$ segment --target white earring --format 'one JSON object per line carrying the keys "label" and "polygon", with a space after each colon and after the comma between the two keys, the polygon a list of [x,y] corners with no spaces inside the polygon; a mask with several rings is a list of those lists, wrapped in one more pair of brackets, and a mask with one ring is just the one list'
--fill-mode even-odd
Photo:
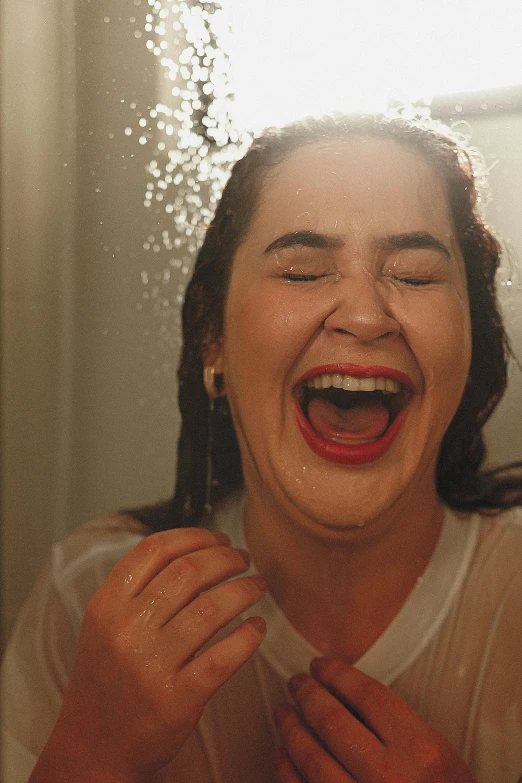
{"label": "white earring", "polygon": [[217,394],[215,386],[215,365],[204,366],[204,384],[208,395],[211,399],[215,398]]}
{"label": "white earring", "polygon": [[216,371],[214,365],[204,366],[204,371],[203,376],[204,384],[209,400],[207,431],[206,473],[205,500],[205,513],[209,515],[212,511],[212,490],[214,486],[213,469],[212,457],[213,453],[214,434],[213,432],[215,405],[215,400],[219,397],[223,396],[222,383],[222,375],[218,376],[221,382],[219,387],[216,383]]}
{"label": "white earring", "polygon": [[203,380],[206,391],[210,399],[214,399],[218,397],[224,396],[224,388],[223,375],[216,372],[215,365],[204,366]]}

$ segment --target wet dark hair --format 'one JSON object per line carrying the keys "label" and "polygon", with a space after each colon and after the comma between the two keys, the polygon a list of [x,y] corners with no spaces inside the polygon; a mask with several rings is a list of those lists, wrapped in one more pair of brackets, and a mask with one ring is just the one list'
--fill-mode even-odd
{"label": "wet dark hair", "polygon": [[428,161],[444,179],[457,237],[465,263],[472,324],[472,355],[470,372],[461,403],[442,441],[436,475],[438,495],[451,509],[493,511],[522,503],[522,462],[488,472],[480,469],[486,454],[482,429],[505,391],[509,347],[496,300],[495,275],[500,262],[501,246],[482,218],[476,161],[456,134],[435,121],[394,116],[336,116],[293,123],[281,129],[269,129],[256,139],[245,156],[235,164],[196,261],[194,272],[187,289],[183,311],[183,347],[179,371],[179,404],[182,424],[178,448],[177,482],[173,499],[147,519],[154,529],[198,524],[204,516],[209,468],[212,476],[211,501],[216,502],[243,484],[240,454],[226,398],[217,398],[212,418],[212,441],[209,454],[209,402],[203,383],[203,354],[207,345],[221,337],[228,283],[234,255],[249,229],[267,172],[305,145],[370,138],[394,141]]}

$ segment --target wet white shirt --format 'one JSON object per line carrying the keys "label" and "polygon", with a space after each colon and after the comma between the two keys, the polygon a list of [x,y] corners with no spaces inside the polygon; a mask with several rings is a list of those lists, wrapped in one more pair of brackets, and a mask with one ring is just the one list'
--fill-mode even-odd
{"label": "wet white shirt", "polygon": [[[441,536],[425,573],[390,626],[356,664],[360,669],[382,682],[409,702],[429,724],[445,735],[470,766],[479,783],[517,783],[522,774],[522,511],[509,511],[497,517],[463,517],[447,511]],[[116,562],[144,535],[144,527],[130,518],[119,514],[82,527],[53,549],[52,560],[34,589],[22,613],[3,662],[2,757],[2,783],[25,783],[55,723],[73,662],[76,643],[86,605]],[[198,727],[164,775],[167,783],[271,783],[275,779],[270,755],[278,740],[271,712],[278,703],[289,700],[286,685],[289,676],[307,669],[318,652],[297,634],[269,595],[250,612],[264,616],[268,626],[267,638],[251,660],[211,700]],[[245,547],[241,525],[243,500],[235,495],[215,516],[215,526],[230,535],[234,545]]]}

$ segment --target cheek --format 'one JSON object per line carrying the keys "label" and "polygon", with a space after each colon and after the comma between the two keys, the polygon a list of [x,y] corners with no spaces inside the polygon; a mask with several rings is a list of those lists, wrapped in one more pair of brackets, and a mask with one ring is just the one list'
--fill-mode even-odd
{"label": "cheek", "polygon": [[254,286],[231,286],[225,314],[225,351],[231,371],[233,360],[243,365],[243,373],[255,366],[258,373],[263,369],[271,368],[272,373],[287,370],[310,338],[316,327],[314,318],[308,306],[304,306],[302,301],[296,302],[291,290],[269,285],[263,285],[257,281]]}
{"label": "cheek", "polygon": [[449,293],[418,302],[415,314],[411,313],[406,322],[404,330],[406,338],[423,372],[426,387],[436,386],[439,391],[445,390],[450,398],[461,395],[468,375],[471,358],[471,330],[468,301],[467,297],[452,289]]}
{"label": "cheek", "polygon": [[281,330],[281,317],[261,306],[259,293],[251,295],[248,290],[237,291],[231,288],[226,306],[223,340],[224,374],[228,397],[232,410],[237,409],[256,405],[258,400],[267,400],[267,385],[271,374],[267,365],[272,359],[274,352],[274,343]]}

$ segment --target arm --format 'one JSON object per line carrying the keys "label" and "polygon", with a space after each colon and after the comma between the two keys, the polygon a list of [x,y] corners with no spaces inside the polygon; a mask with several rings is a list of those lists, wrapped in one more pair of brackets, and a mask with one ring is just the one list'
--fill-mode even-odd
{"label": "arm", "polygon": [[214,634],[262,597],[265,587],[257,577],[245,577],[222,583],[248,569],[247,554],[231,548],[226,536],[196,528],[166,531],[144,539],[118,563],[88,606],[80,635],[73,672],[56,725],[30,779],[30,783],[80,783],[140,783],[151,778],[172,760],[195,727],[208,700],[256,650],[265,634],[261,618],[248,619],[225,638],[197,655]]}

